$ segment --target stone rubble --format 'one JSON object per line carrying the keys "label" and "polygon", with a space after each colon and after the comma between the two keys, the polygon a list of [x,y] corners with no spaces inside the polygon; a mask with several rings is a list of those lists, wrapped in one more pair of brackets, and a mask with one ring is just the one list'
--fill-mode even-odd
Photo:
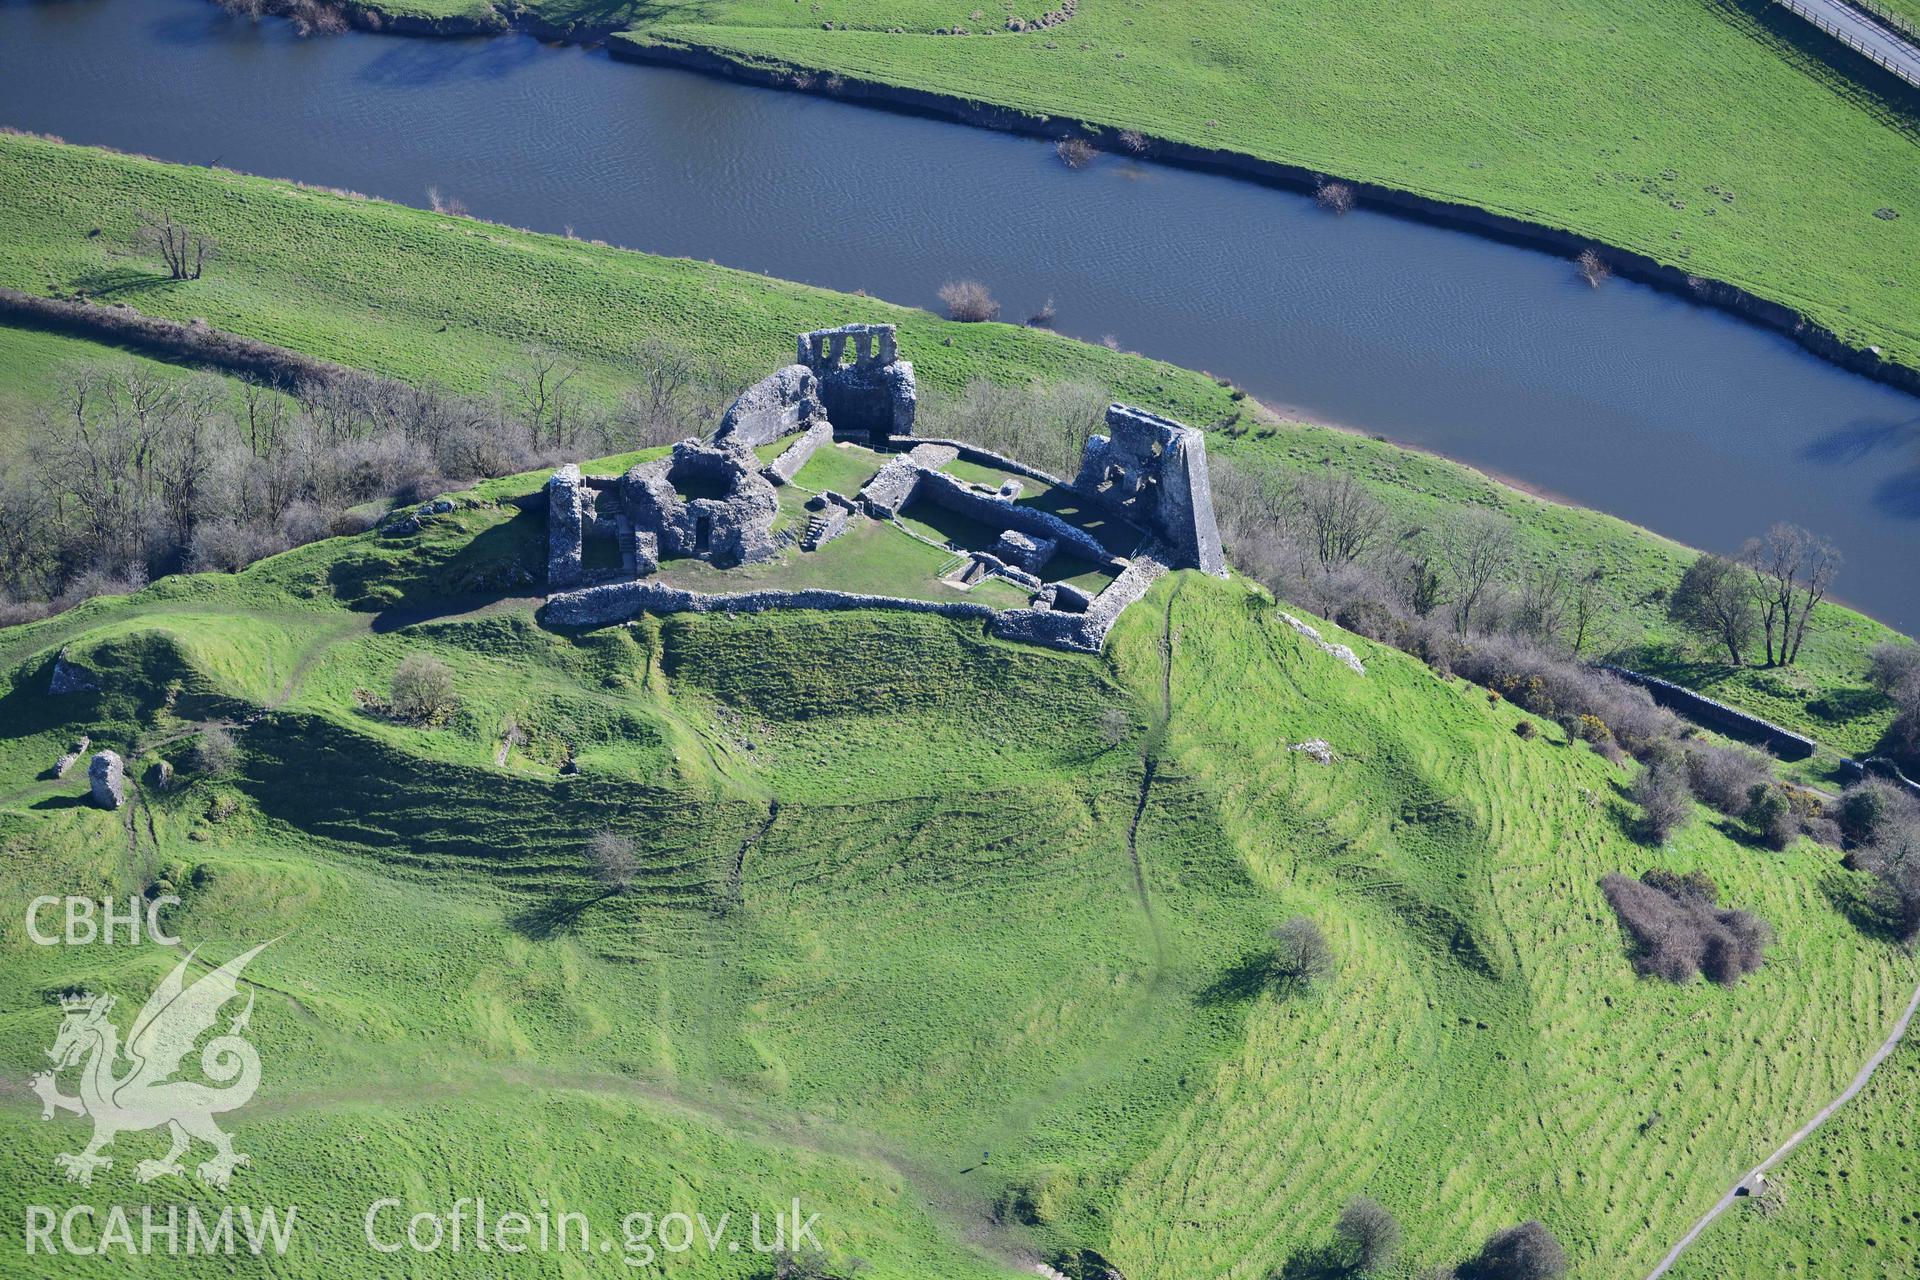
{"label": "stone rubble", "polygon": [[1334,657],[1360,675],[1366,675],[1365,667],[1350,647],[1325,640],[1318,629],[1284,611],[1279,611],[1279,616],[1287,625],[1307,639],[1317,648]]}

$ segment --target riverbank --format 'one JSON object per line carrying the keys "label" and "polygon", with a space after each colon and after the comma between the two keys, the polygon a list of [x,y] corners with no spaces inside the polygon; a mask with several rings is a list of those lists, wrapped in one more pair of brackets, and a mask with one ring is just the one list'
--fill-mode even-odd
{"label": "riverbank", "polygon": [[[1188,62],[1177,46],[1210,44],[1224,15],[1190,28],[1090,9],[1053,30],[936,36],[904,11],[897,30],[861,29],[862,11],[829,2],[799,16],[758,0],[732,0],[688,14],[642,5],[591,6],[551,0],[504,15],[484,3],[355,3],[344,10],[365,29],[443,37],[520,30],[546,40],[605,41],[612,55],[1034,137],[1080,136],[1107,151],[1303,191],[1337,176],[1361,205],[1569,258],[1597,249],[1615,274],[1739,316],[1849,370],[1920,395],[1920,320],[1899,267],[1920,257],[1920,190],[1908,162],[1920,98],[1898,83],[1855,82],[1823,64],[1794,27],[1758,5],[1703,5],[1695,13],[1548,15],[1527,31],[1469,0],[1448,3],[1441,50],[1496,30],[1517,63],[1498,76],[1472,58],[1455,65],[1384,40],[1393,33],[1312,13],[1299,16],[1298,46],[1256,39],[1246,57],[1289,67],[1319,50],[1314,91],[1353,108],[1337,120],[1282,95],[1253,94],[1239,76]],[[1633,111],[1565,113],[1556,65],[1611,71]],[[1421,95],[1399,81],[1374,83],[1371,63],[1389,60],[1414,83],[1445,73]],[[1526,124],[1513,135],[1486,119],[1490,100]],[[1406,112],[1384,137],[1376,117],[1404,96]],[[1540,85],[1540,94],[1517,93],[1514,79]]]}
{"label": "riverbank", "polygon": [[[1331,429],[1268,421],[1230,387],[1195,371],[1010,324],[956,324],[907,308],[682,259],[668,259],[229,172],[167,164],[15,135],[0,137],[0,284],[38,295],[84,293],[164,318],[192,320],[340,365],[485,394],[533,341],[558,351],[581,368],[577,385],[609,398],[635,381],[634,349],[648,340],[670,339],[732,371],[752,371],[790,351],[792,333],[852,320],[894,323],[935,402],[985,375],[1005,384],[1083,382],[1212,429],[1221,457],[1296,473],[1333,466],[1359,477],[1408,524],[1428,524],[1463,506],[1497,510],[1512,519],[1529,558],[1604,564],[1636,641],[1624,663],[1688,685],[1850,753],[1870,752],[1891,713],[1864,685],[1866,652],[1895,633],[1853,611],[1825,606],[1799,669],[1740,672],[1690,660],[1678,646],[1659,602],[1691,557],[1687,548],[1602,513],[1533,499],[1458,464]],[[161,207],[218,238],[224,254],[199,282],[169,282],[133,243],[136,208]],[[4,447],[19,448],[16,422]]]}

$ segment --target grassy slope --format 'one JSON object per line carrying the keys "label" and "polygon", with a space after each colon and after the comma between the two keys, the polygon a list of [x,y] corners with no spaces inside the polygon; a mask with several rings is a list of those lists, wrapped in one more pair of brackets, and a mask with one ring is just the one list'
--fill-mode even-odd
{"label": "grassy slope", "polygon": [[1920,1222],[1913,1205],[1916,1176],[1913,1137],[1920,1111],[1920,1043],[1908,1039],[1855,1101],[1769,1176],[1785,1193],[1785,1206],[1770,1218],[1745,1203],[1721,1218],[1672,1272],[1677,1280],[1704,1280],[1749,1272],[1754,1260],[1765,1259],[1771,1277],[1818,1279],[1831,1276],[1891,1280],[1912,1275],[1915,1256],[1920,1256]]}
{"label": "grassy slope", "polygon": [[[1877,344],[1898,361],[1920,362],[1920,322],[1912,264],[1920,255],[1920,180],[1912,137],[1830,74],[1760,32],[1739,8],[1703,0],[1616,0],[1524,6],[1469,0],[1420,6],[1213,0],[1176,6],[1144,0],[1085,0],[1068,24],[1040,35],[984,34],[1003,23],[1007,6],[958,1],[909,5],[843,0],[797,6],[786,0],[703,0],[702,4],[625,6],[641,29],[631,39],[707,46],[750,60],[820,69],[1245,153],[1481,207],[1580,233],[1789,304],[1858,344]],[[956,23],[980,33],[965,38],[924,34]],[[1894,222],[1872,216],[1883,206],[1906,215]]]}
{"label": "grassy slope", "polygon": [[[256,966],[269,1085],[239,1126],[252,1202],[300,1202],[344,1272],[362,1206],[391,1189],[431,1205],[478,1187],[498,1204],[546,1193],[602,1218],[632,1207],[755,1207],[796,1194],[825,1213],[829,1244],[874,1259],[878,1276],[991,1274],[968,1237],[1011,1248],[1024,1233],[987,1227],[984,1205],[1009,1185],[1025,1188],[1039,1243],[1094,1243],[1133,1277],[1254,1277],[1320,1240],[1346,1195],[1374,1193],[1407,1220],[1413,1262],[1458,1258],[1495,1225],[1538,1214],[1567,1240],[1585,1277],[1636,1275],[1730,1177],[1850,1075],[1915,980],[1913,960],[1855,932],[1827,896],[1855,886],[1821,849],[1757,856],[1704,821],[1659,855],[1622,835],[1621,773],[1550,728],[1529,744],[1510,731],[1517,712],[1363,641],[1364,679],[1300,642],[1246,586],[1177,574],[1122,620],[1105,659],[1068,658],[985,640],[975,627],[894,615],[684,617],[565,639],[542,632],[513,600],[475,609],[467,592],[538,563],[538,531],[492,500],[526,488],[524,480],[486,485],[475,505],[399,543],[367,535],[302,548],[235,577],[187,577],[0,636],[0,877],[8,893],[125,890],[205,865],[178,925],[215,953],[286,932]],[[1636,981],[1595,880],[1649,863],[1706,870],[1782,936],[1765,970],[1734,991]],[[73,803],[85,784],[35,776],[76,731],[140,756],[136,738],[182,760],[181,721],[272,706],[244,736],[244,774],[145,797],[131,824]],[[82,980],[134,994],[170,960],[147,949],[52,953],[24,943],[17,915],[1,924],[0,1058],[21,1077],[52,1031],[45,993]],[[1323,997],[1279,1000],[1242,980],[1268,925],[1299,910],[1324,922],[1344,961]],[[355,710],[354,689],[379,688],[402,655],[426,649],[454,666],[464,705],[445,729],[401,729]],[[6,1096],[5,1202],[66,1203],[49,1162],[78,1135]],[[640,842],[643,870],[632,895],[604,899],[577,869],[585,832],[611,822]],[[107,694],[55,700],[42,693],[54,647],[112,673]],[[1342,757],[1324,769],[1286,746],[1319,735]],[[1132,727],[1117,747],[1093,727],[1114,706]],[[493,765],[509,717],[531,741]],[[179,1196],[126,1183],[110,1170],[115,1199]],[[443,1254],[415,1273],[456,1274]],[[583,773],[557,775],[569,747]]]}
{"label": "grassy slope", "polygon": [[[1685,549],[1605,515],[1528,498],[1458,465],[1329,429],[1268,422],[1200,373],[1009,325],[952,325],[921,312],[683,260],[664,259],[252,178],[0,134],[0,283],[39,292],[85,290],[162,316],[207,318],[217,326],[400,377],[479,391],[530,342],[553,345],[580,361],[585,377],[607,394],[633,381],[625,357],[646,337],[664,336],[696,345],[748,382],[785,357],[795,331],[856,319],[896,322],[925,387],[937,393],[984,374],[1003,381],[1077,379],[1104,384],[1123,397],[1199,424],[1225,424],[1213,447],[1298,468],[1333,464],[1359,473],[1410,520],[1469,504],[1497,507],[1517,520],[1535,557],[1584,556],[1621,575],[1621,597],[1634,606],[1631,627],[1649,639],[1631,660],[1806,731],[1844,752],[1869,750],[1891,717],[1887,702],[1864,688],[1865,650],[1892,633],[1850,611],[1828,608],[1797,672],[1767,673],[1688,663],[1647,594],[1678,579]],[[205,279],[185,286],[167,281],[131,244],[135,208],[164,207],[219,236],[224,256]],[[0,363],[0,408],[29,399],[54,360]],[[34,337],[8,341],[50,354],[59,341]],[[0,440],[19,429],[0,415]]]}

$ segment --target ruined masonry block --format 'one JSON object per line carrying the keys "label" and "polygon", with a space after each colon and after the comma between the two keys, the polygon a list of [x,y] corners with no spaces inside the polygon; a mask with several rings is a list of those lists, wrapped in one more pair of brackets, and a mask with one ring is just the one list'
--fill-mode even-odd
{"label": "ruined masonry block", "polygon": [[1225,576],[1225,564],[1212,502],[1204,437],[1195,429],[1137,408],[1116,404],[1109,407],[1106,417],[1110,435],[1091,436],[1084,448],[1081,468],[1072,487],[1101,501],[1163,540],[1175,567],[1194,567],[1216,576]]}
{"label": "ruined masonry block", "polygon": [[112,750],[104,750],[93,756],[89,769],[92,802],[98,807],[109,810],[117,810],[125,801],[125,777],[123,760]]}
{"label": "ruined masonry block", "polygon": [[1031,573],[1039,573],[1056,551],[1058,544],[1054,539],[1026,534],[1014,529],[1008,529],[1001,533],[994,548],[994,555]]}
{"label": "ruined masonry block", "polygon": [[802,363],[780,369],[744,391],[727,410],[714,437],[716,443],[739,442],[750,448],[759,448],[805,427],[820,414],[819,385],[814,371]]}
{"label": "ruined masonry block", "polygon": [[549,545],[548,552],[548,591],[562,590],[579,584],[582,574],[582,547],[585,507],[582,478],[578,465],[568,464],[556,470],[547,484]]}
{"label": "ruined masonry block", "polygon": [[[874,440],[911,435],[917,411],[917,384],[911,363],[898,358],[897,335],[893,325],[856,324],[798,335],[796,352],[798,363],[808,368],[819,380],[819,396],[838,436]],[[845,359],[851,344],[853,360]]]}

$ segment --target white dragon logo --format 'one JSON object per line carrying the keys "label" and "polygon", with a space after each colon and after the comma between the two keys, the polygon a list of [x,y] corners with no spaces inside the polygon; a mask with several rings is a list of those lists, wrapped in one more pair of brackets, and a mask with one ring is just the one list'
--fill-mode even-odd
{"label": "white dragon logo", "polygon": [[[109,1014],[115,1004],[112,995],[62,997],[65,1016],[49,1056],[55,1069],[34,1075],[28,1084],[41,1100],[43,1121],[62,1110],[92,1117],[96,1129],[82,1152],[57,1154],[55,1161],[70,1180],[89,1185],[94,1172],[113,1163],[99,1152],[120,1133],[169,1126],[172,1146],[163,1159],[139,1161],[136,1176],[143,1184],[167,1175],[185,1175],[179,1162],[195,1137],[215,1147],[215,1154],[197,1167],[200,1178],[214,1188],[225,1188],[236,1168],[250,1163],[249,1157],[233,1150],[232,1139],[215,1124],[213,1116],[235,1110],[252,1099],[261,1078],[260,1058],[244,1035],[253,1007],[253,994],[225,1032],[208,1041],[199,1058],[203,1075],[221,1087],[173,1078],[196,1041],[213,1026],[222,1007],[237,995],[237,976],[269,942],[242,953],[189,987],[182,980],[194,956],[192,952],[161,982],[136,1017],[123,1048]],[[57,1074],[80,1065],[79,1097],[59,1094]],[[115,1071],[122,1058],[130,1064],[122,1074]]]}

